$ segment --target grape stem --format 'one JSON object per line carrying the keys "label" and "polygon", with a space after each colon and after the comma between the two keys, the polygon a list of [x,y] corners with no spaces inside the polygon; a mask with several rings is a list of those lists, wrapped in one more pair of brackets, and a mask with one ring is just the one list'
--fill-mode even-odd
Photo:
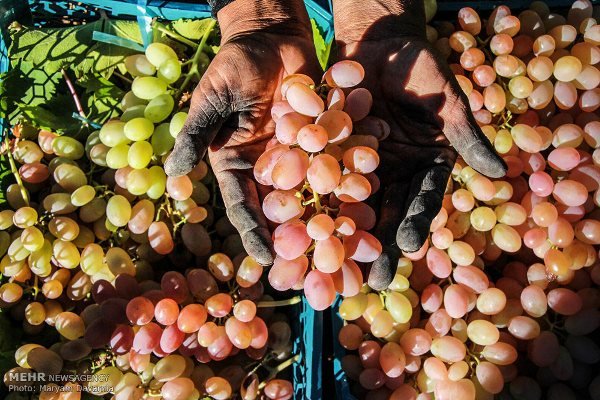
{"label": "grape stem", "polygon": [[256,302],[256,307],[259,308],[277,307],[297,304],[301,302],[301,296],[296,296],[289,299],[284,300],[272,301],[261,301],[257,303]]}
{"label": "grape stem", "polygon": [[267,382],[274,378],[277,374],[296,362],[300,360],[300,354],[297,354],[277,366],[271,370],[267,378],[259,384],[259,390],[263,389],[266,386]]}
{"label": "grape stem", "polygon": [[13,157],[9,140],[7,134],[5,137],[5,141],[7,148],[7,155],[12,173],[20,189],[21,195],[26,205],[29,206],[29,196],[27,191],[24,186],[23,182],[17,168]]}
{"label": "grape stem", "polygon": [[114,71],[113,74],[115,75],[126,82],[130,85],[134,82],[133,81],[127,77],[121,74],[116,71]]}
{"label": "grape stem", "polygon": [[174,97],[178,99],[188,86],[190,83],[192,78],[196,76],[200,78],[200,74],[198,70],[198,64],[205,45],[211,32],[212,32],[216,24],[216,20],[212,19],[209,23],[203,36],[200,42],[192,60],[191,66],[181,86]]}
{"label": "grape stem", "polygon": [[[65,69],[61,69],[61,72],[66,83],[68,87],[75,104],[77,110],[80,116],[84,118],[87,118],[85,113],[84,113],[82,105],[73,84],[68,75]],[[83,122],[84,126],[88,126],[88,122]]]}
{"label": "grape stem", "polygon": [[193,48],[193,49],[197,49],[199,45],[194,42],[175,32],[171,31],[165,27],[164,26],[164,25],[157,22],[155,22],[154,25],[156,29],[160,32],[189,46]]}

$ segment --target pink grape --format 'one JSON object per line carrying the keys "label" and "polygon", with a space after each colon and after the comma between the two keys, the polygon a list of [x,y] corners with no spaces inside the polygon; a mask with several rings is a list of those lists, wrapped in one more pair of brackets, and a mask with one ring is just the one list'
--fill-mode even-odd
{"label": "pink grape", "polygon": [[300,147],[307,152],[318,152],[324,149],[327,144],[328,140],[328,135],[326,129],[320,125],[312,124],[308,124],[303,127],[298,131],[297,136],[297,141]]}
{"label": "pink grape", "polygon": [[304,212],[304,207],[300,198],[295,190],[274,190],[265,196],[262,206],[264,214],[269,220],[280,224],[288,221],[294,219],[301,217]]}
{"label": "pink grape", "polygon": [[276,228],[273,234],[273,240],[275,252],[284,259],[289,260],[295,259],[304,253],[308,248],[311,242],[311,238],[307,233],[307,229],[305,223],[299,220],[290,220],[281,225]]}
{"label": "pink grape", "polygon": [[344,247],[340,239],[334,236],[330,236],[323,240],[317,240],[315,243],[315,247],[313,257],[313,261],[317,269],[326,273],[332,273],[338,270],[342,265],[344,258]]}
{"label": "pink grape", "polygon": [[271,175],[274,187],[278,189],[288,190],[293,188],[299,184],[305,179],[308,167],[309,167],[309,159],[307,154],[303,150],[295,148],[287,151],[280,156],[274,166]]}
{"label": "pink grape", "polygon": [[318,270],[311,270],[306,276],[304,284],[304,291],[307,299],[312,308],[318,311],[323,310],[330,306],[333,302],[335,297],[335,288],[331,276]]}
{"label": "pink grape", "polygon": [[344,249],[347,257],[360,262],[371,262],[376,260],[382,252],[382,248],[381,244],[374,236],[367,232],[362,230],[357,230],[353,235],[345,237],[343,242],[344,244]]}
{"label": "pink grape", "polygon": [[319,194],[327,194],[333,192],[337,187],[340,181],[341,175],[341,171],[338,163],[336,159],[330,155],[326,154],[320,154],[311,159],[306,175],[308,181],[314,191]]}
{"label": "pink grape", "polygon": [[304,255],[302,255],[297,258],[292,260],[287,260],[279,256],[275,258],[274,263],[269,272],[268,279],[271,286],[277,290],[282,291],[288,290],[298,282],[304,275],[308,267],[308,258]]}
{"label": "pink grape", "polygon": [[335,227],[334,221],[329,215],[325,214],[317,214],[310,219],[307,224],[307,232],[309,236],[313,239],[318,240],[324,240],[328,238],[333,234]]}
{"label": "pink grape", "polygon": [[286,98],[290,106],[297,112],[305,116],[315,117],[324,111],[325,106],[323,100],[311,88],[301,82],[291,83],[286,92]]}
{"label": "pink grape", "polygon": [[340,143],[346,140],[351,134],[353,125],[350,116],[343,111],[337,110],[328,110],[319,115],[316,121],[316,124],[322,126],[327,131],[329,138],[329,143]]}
{"label": "pink grape", "polygon": [[254,167],[254,177],[256,181],[263,185],[269,186],[273,185],[272,174],[273,169],[280,157],[289,150],[289,146],[280,144],[265,151],[257,160]]}

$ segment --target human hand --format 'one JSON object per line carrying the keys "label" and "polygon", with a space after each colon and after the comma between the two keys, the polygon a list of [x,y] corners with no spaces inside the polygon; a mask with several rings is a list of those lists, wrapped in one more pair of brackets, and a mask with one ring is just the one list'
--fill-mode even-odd
{"label": "human hand", "polygon": [[274,125],[270,112],[273,102],[281,100],[280,87],[282,79],[291,74],[299,72],[318,78],[322,72],[318,63],[312,38],[311,26],[302,1],[236,0],[219,11],[218,18],[222,33],[221,48],[194,91],[187,121],[177,137],[173,152],[166,161],[165,168],[168,175],[176,176],[188,173],[207,152],[222,194],[229,219],[238,230],[247,253],[265,266],[273,262],[271,236],[260,205],[259,192],[253,178],[252,168],[256,160],[264,151],[266,143],[274,134]]}
{"label": "human hand", "polygon": [[384,246],[384,253],[372,266],[368,281],[370,286],[380,290],[386,288],[393,278],[400,251],[413,252],[419,250],[428,238],[431,222],[440,210],[447,183],[458,154],[474,169],[489,177],[497,178],[505,175],[506,167],[478,126],[470,110],[469,103],[448,65],[425,38],[425,22],[423,2],[415,0],[367,0],[358,4],[349,0],[334,0],[335,29],[340,52],[340,59],[352,59],[362,64],[365,70],[365,79],[361,85],[369,90],[373,97],[372,115],[382,118],[391,126],[390,134],[380,145],[381,164],[377,172],[383,188],[379,221],[375,233]]}

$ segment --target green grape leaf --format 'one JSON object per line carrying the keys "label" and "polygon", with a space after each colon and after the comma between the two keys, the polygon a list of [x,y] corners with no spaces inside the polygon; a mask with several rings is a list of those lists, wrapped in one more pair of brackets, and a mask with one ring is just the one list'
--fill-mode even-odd
{"label": "green grape leaf", "polygon": [[15,61],[24,60],[31,62],[35,68],[42,69],[50,74],[57,72],[62,68],[80,63],[92,44],[93,31],[102,29],[104,21],[100,20],[87,24],[63,28],[51,28],[37,29],[25,27],[14,31],[11,38],[12,42],[8,52],[15,68]]}
{"label": "green grape leaf", "polygon": [[187,19],[180,19],[172,22],[168,27],[175,32],[184,37],[191,40],[200,40],[204,35],[209,27],[210,29],[211,18],[204,19],[197,20]]}
{"label": "green grape leaf", "polygon": [[120,99],[124,96],[124,92],[109,80],[102,77],[91,75],[87,75],[77,81],[78,85],[84,88],[87,96],[87,118],[92,121],[99,123],[103,123],[110,119],[120,114]]}
{"label": "green grape leaf", "polygon": [[[107,79],[111,76],[114,71],[124,60],[127,56],[138,53],[134,50],[114,44],[97,41],[90,47],[81,63],[72,67],[78,77],[82,76],[89,73],[96,73]],[[138,25],[135,21],[113,20],[105,20],[101,31],[142,44],[142,40]]]}
{"label": "green grape leaf", "polygon": [[[6,208],[7,206],[6,190],[10,184],[14,183],[14,177],[13,177],[8,159],[5,155],[0,155],[0,210]],[[0,331],[0,349],[2,348],[2,344],[5,339],[4,335],[5,331]],[[2,315],[0,318],[4,318]]]}
{"label": "green grape leaf", "polygon": [[320,30],[314,19],[311,19],[312,30],[313,34],[313,38],[318,59],[320,64],[323,69],[326,69],[330,53],[332,43],[326,43]]}
{"label": "green grape leaf", "polygon": [[32,106],[38,106],[46,103],[56,95],[57,91],[57,86],[62,78],[59,72],[50,74],[41,69],[35,68],[33,62],[21,60],[16,63],[14,68],[8,72],[0,76],[0,116],[6,118],[13,124],[17,122],[19,114],[17,103],[23,103]]}

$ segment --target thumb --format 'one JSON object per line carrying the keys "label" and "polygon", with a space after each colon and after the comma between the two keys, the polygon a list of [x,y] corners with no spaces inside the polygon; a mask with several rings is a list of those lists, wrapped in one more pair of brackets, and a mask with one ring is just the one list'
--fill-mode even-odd
{"label": "thumb", "polygon": [[177,136],[174,148],[166,160],[164,168],[167,175],[172,176],[184,175],[191,171],[204,156],[208,148],[218,133],[224,121],[229,117],[231,108],[226,95],[222,95],[209,84],[206,83],[210,80],[203,78],[194,92],[188,116],[182,129]]}

